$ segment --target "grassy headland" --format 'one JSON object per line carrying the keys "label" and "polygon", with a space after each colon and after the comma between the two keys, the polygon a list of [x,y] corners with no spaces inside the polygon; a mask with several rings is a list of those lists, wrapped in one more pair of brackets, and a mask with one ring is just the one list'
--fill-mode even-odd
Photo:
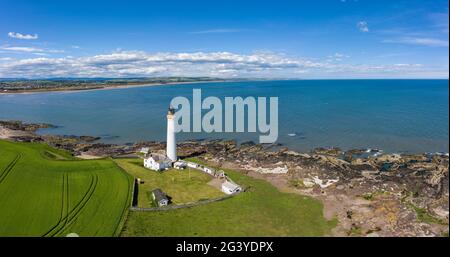
{"label": "grassy headland", "polygon": [[337,224],[337,220],[326,220],[322,214],[323,207],[320,201],[304,196],[293,194],[282,193],[266,181],[255,179],[231,170],[225,170],[228,176],[238,183],[248,188],[246,192],[237,195],[231,199],[191,208],[165,211],[161,212],[130,212],[130,213],[121,236],[322,236],[328,234],[333,227]]}
{"label": "grassy headland", "polygon": [[161,189],[170,196],[173,204],[180,204],[194,202],[201,200],[219,197],[224,195],[220,190],[207,184],[213,179],[207,174],[194,170],[183,170],[171,169],[167,171],[161,172],[154,171],[143,168],[142,159],[136,159],[130,158],[128,159],[115,159],[116,163],[134,177],[143,180],[143,183],[139,185],[138,198],[138,207],[151,207],[151,200],[148,193],[157,188]]}
{"label": "grassy headland", "polygon": [[[218,189],[207,184],[212,178],[198,171],[183,171],[173,170],[163,173],[152,172],[141,167],[141,159],[125,159],[77,160],[65,151],[57,150],[44,144],[34,143],[16,143],[0,140],[0,236],[64,236],[70,233],[76,233],[82,236],[115,236],[122,232],[121,236],[320,236],[327,235],[336,224],[337,220],[326,220],[322,214],[323,206],[319,201],[309,197],[292,194],[282,193],[266,181],[255,179],[231,170],[225,170],[229,177],[247,189],[247,191],[226,200],[189,208],[155,212],[140,212],[128,211],[131,201],[132,176],[139,177],[144,180],[140,194],[145,194],[156,187],[161,188],[171,196],[174,204],[196,201],[223,195]],[[149,205],[146,194],[139,204],[145,207]]]}

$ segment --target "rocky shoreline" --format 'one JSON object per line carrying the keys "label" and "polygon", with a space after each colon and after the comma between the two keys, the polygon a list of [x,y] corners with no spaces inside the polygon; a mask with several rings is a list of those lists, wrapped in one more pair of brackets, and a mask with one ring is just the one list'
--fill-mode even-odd
{"label": "rocky shoreline", "polygon": [[[328,218],[337,218],[340,224],[332,231],[332,236],[448,236],[449,204],[449,153],[395,154],[383,154],[380,150],[358,149],[345,151],[338,148],[319,148],[307,153],[299,153],[280,146],[274,149],[250,142],[241,144],[228,140],[212,140],[208,141],[187,141],[177,144],[180,157],[197,157],[212,165],[238,170],[251,176],[267,180],[281,191],[308,195],[322,200],[324,207],[324,215]],[[128,156],[136,156],[142,147],[149,147],[152,151],[165,150],[165,142],[141,142],[128,145],[120,145],[97,143],[98,138],[89,136],[67,136],[39,135],[35,133],[37,129],[51,127],[51,124],[28,124],[17,121],[0,121],[0,138],[24,142],[43,142],[57,148],[64,149],[81,158],[94,158]]]}

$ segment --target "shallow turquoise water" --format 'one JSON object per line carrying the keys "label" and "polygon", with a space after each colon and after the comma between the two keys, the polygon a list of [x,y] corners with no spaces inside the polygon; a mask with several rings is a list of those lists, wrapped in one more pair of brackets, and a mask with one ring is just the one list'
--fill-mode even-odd
{"label": "shallow turquoise water", "polygon": [[[300,80],[298,81],[267,81],[191,84],[77,92],[58,92],[12,95],[0,95],[0,119],[16,119],[31,122],[48,122],[60,127],[41,131],[42,133],[86,135],[102,136],[104,142],[123,143],[145,140],[165,140],[166,126],[165,116],[170,100],[177,95],[192,98],[192,88],[201,88],[203,97],[216,96],[222,99],[226,96],[279,96],[279,133],[278,142],[296,150],[309,150],[315,147],[337,146],[345,149],[354,148],[378,148],[390,152],[432,152],[441,151],[448,152],[449,146],[449,93],[448,80]],[[257,133],[181,133],[177,136],[182,140],[198,138],[229,138],[241,141],[251,140],[258,141]],[[295,132],[296,136],[287,136]]]}

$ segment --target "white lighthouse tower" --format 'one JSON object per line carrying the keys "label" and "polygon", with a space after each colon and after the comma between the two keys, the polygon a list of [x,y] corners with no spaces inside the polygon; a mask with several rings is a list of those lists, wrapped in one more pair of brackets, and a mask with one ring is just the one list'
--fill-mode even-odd
{"label": "white lighthouse tower", "polygon": [[170,106],[167,116],[167,146],[166,153],[167,157],[173,161],[177,161],[176,145],[175,124],[174,116],[175,114],[174,109]]}

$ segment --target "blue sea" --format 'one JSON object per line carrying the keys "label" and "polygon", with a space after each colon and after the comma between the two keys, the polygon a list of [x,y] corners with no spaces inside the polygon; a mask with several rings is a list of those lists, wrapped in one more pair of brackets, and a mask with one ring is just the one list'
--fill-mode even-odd
{"label": "blue sea", "polygon": [[[277,142],[294,150],[307,151],[317,147],[339,147],[343,149],[366,148],[375,148],[390,152],[449,152],[449,84],[448,80],[286,80],[282,81],[261,81],[229,82],[140,87],[120,89],[67,92],[54,92],[0,95],[0,120],[22,120],[28,122],[44,122],[54,124],[57,128],[41,130],[43,134],[88,135],[101,136],[104,143],[128,143],[146,140],[165,141],[167,107],[174,96],[184,96],[190,99],[194,88],[202,88],[202,97],[213,96],[221,98],[229,96],[279,97],[279,136]],[[223,138],[234,139],[240,142],[251,140],[257,142],[259,133],[179,133],[178,140]]]}

